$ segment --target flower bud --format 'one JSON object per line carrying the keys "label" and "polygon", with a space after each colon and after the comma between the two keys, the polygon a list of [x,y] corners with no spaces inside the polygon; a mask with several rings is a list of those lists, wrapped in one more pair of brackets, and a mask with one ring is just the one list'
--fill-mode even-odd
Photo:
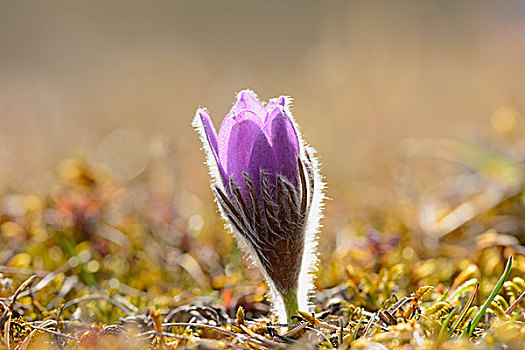
{"label": "flower bud", "polygon": [[312,274],[317,265],[316,240],[321,214],[324,188],[313,149],[305,144],[290,111],[291,98],[281,96],[263,105],[251,91],[245,90],[239,93],[236,102],[222,122],[218,135],[205,108],[197,110],[193,124],[199,133],[207,155],[207,162],[212,180],[211,185],[221,213],[240,245],[261,270],[269,286],[275,312],[282,323],[288,322],[291,315],[299,311],[309,311],[309,296],[312,286]]}

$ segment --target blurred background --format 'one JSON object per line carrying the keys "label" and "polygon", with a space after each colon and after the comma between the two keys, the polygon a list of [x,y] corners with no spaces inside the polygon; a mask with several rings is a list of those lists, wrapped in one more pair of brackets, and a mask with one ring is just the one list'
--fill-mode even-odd
{"label": "blurred background", "polygon": [[[295,115],[308,141],[318,149],[324,165],[323,173],[339,198],[349,182],[368,181],[375,184],[388,173],[399,154],[400,141],[408,137],[435,136],[465,136],[491,128],[491,116],[501,106],[524,110],[525,71],[522,66],[525,58],[525,4],[521,1],[322,1],[132,1],[46,1],[0,2],[0,183],[4,186],[46,186],[58,161],[80,148],[92,155],[102,152],[128,153],[120,166],[131,168],[130,178],[149,160],[156,141],[170,144],[170,154],[176,161],[177,182],[195,193],[208,193],[206,175],[199,143],[189,124],[198,106],[208,107],[217,126],[232,105],[236,91],[249,87],[265,100],[283,93],[295,98]],[[132,130],[131,135],[125,134],[107,139],[117,129]],[[121,141],[130,143],[120,149]]]}
{"label": "blurred background", "polygon": [[[1,201],[5,222],[15,222],[35,208],[50,206],[58,211],[41,217],[59,227],[73,224],[55,213],[67,212],[82,229],[76,242],[83,242],[91,231],[115,243],[124,238],[114,227],[133,237],[135,228],[114,219],[113,203],[121,203],[120,213],[135,213],[128,206],[143,214],[146,207],[154,214],[145,231],[161,236],[183,252],[211,230],[213,239],[207,253],[193,253],[193,257],[213,255],[218,241],[228,245],[223,251],[235,249],[223,241],[222,221],[216,215],[200,143],[190,124],[198,106],[207,106],[217,126],[228,111],[239,89],[251,88],[264,100],[284,94],[294,97],[294,114],[308,142],[319,150],[330,199],[327,204],[323,251],[348,254],[347,234],[365,235],[380,251],[400,238],[379,238],[372,226],[383,232],[423,232],[432,237],[442,237],[509,200],[501,212],[467,228],[473,238],[491,229],[512,234],[523,241],[522,161],[525,154],[523,123],[525,80],[525,3],[521,1],[224,1],[0,1],[0,193],[20,193],[24,196],[7,196]],[[102,182],[103,191],[77,193],[54,191],[59,177],[63,186],[81,186]],[[119,184],[110,186],[83,159],[89,164],[102,164],[106,173]],[[206,281],[187,254],[184,269],[194,271],[193,278]],[[11,225],[2,230],[7,238],[16,236],[20,229]],[[42,205],[34,195],[55,194]],[[37,234],[28,229],[28,235],[50,234],[40,227]],[[3,262],[13,257],[13,252],[4,254]]]}

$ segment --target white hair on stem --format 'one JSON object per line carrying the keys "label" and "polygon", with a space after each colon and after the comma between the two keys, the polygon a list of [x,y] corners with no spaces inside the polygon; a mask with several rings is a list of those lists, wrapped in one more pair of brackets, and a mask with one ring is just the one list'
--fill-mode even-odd
{"label": "white hair on stem", "polygon": [[288,96],[282,96],[285,100],[285,110],[291,121],[295,129],[299,143],[301,160],[306,162],[307,153],[312,166],[314,182],[313,193],[309,193],[311,196],[310,208],[304,230],[304,248],[298,284],[298,289],[297,294],[299,311],[310,312],[313,307],[311,300],[312,294],[314,293],[313,286],[314,275],[317,270],[318,264],[318,253],[317,249],[318,243],[318,236],[321,227],[320,220],[322,219],[324,206],[323,201],[325,197],[324,190],[326,186],[320,173],[320,164],[317,158],[315,149],[306,143],[292,113],[291,109],[293,98]]}

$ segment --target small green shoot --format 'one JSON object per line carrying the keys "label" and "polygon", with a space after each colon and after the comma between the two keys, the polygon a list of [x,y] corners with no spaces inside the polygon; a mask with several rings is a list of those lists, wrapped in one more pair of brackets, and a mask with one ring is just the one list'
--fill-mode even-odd
{"label": "small green shoot", "polygon": [[443,339],[445,332],[451,320],[456,314],[459,310],[459,306],[457,306],[451,311],[443,323],[439,333],[439,339]]}
{"label": "small green shoot", "polygon": [[458,326],[463,320],[469,309],[472,306],[474,299],[478,292],[480,284],[477,281],[476,286],[474,292],[473,292],[468,301],[465,305],[459,316],[453,324],[448,334],[449,337],[453,335],[455,330]]}
{"label": "small green shoot", "polygon": [[487,299],[474,318],[470,326],[469,330],[468,335],[471,336],[482,317],[502,287],[505,281],[510,273],[512,266],[513,260],[513,256],[510,256],[508,260],[504,271],[498,282]]}

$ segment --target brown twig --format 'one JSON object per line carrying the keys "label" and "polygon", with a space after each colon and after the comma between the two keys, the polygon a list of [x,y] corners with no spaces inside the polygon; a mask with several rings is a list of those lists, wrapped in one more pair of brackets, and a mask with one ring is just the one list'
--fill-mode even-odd
{"label": "brown twig", "polygon": [[209,329],[222,333],[228,336],[233,337],[237,336],[237,334],[226,330],[219,327],[203,324],[193,323],[163,323],[162,326],[165,327],[197,327]]}
{"label": "brown twig", "polygon": [[105,301],[122,310],[127,316],[133,315],[127,307],[127,306],[113,299],[103,295],[96,294],[92,295],[88,295],[74,299],[68,302],[62,306],[59,310],[57,315],[57,319],[59,319],[63,311],[68,308],[74,305],[79,304],[83,302],[94,300],[100,300]]}

